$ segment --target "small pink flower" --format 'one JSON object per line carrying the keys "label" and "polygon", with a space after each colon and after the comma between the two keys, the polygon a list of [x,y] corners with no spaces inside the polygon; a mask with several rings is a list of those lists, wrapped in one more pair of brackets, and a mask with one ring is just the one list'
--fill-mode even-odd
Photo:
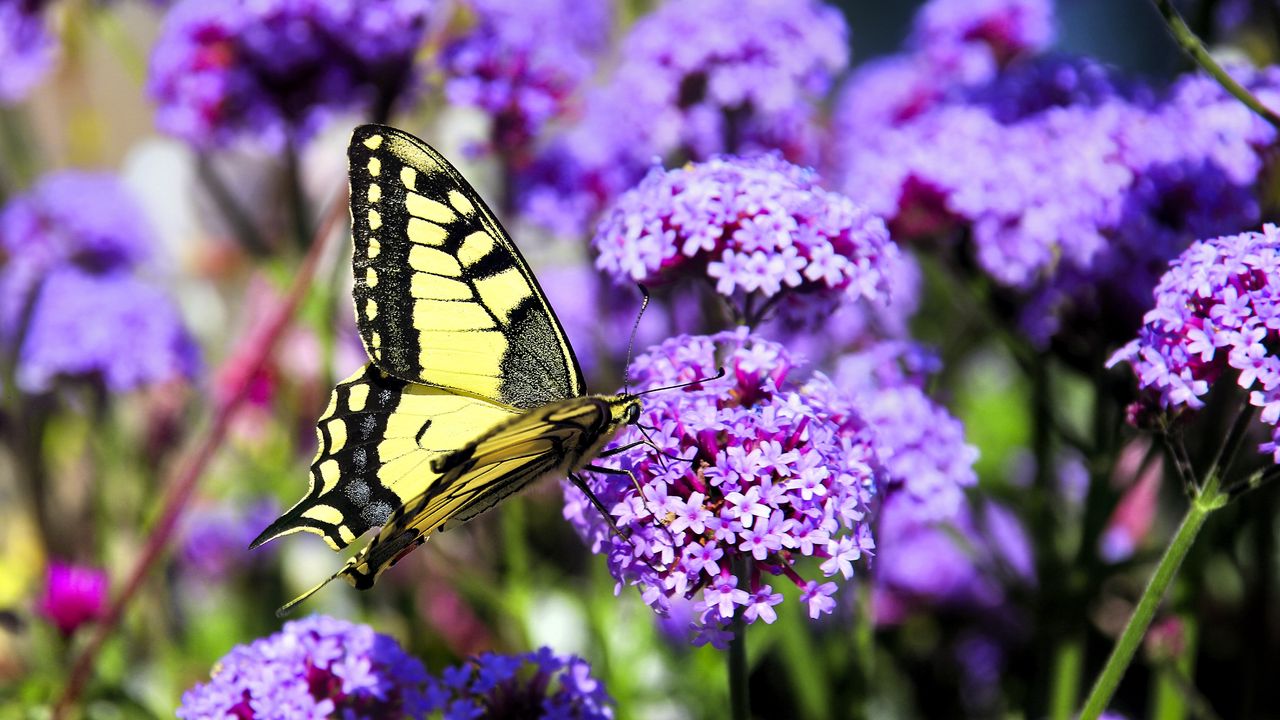
{"label": "small pink flower", "polygon": [[76,565],[54,561],[47,568],[46,588],[37,605],[37,611],[55,625],[64,637],[70,637],[83,623],[99,619],[105,614],[108,589],[108,579],[105,572],[96,568]]}

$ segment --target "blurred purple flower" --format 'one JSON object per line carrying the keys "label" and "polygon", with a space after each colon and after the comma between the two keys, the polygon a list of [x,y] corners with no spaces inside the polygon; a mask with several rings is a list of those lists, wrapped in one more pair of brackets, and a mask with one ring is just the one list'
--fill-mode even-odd
{"label": "blurred purple flower", "polygon": [[606,720],[614,717],[612,703],[601,682],[592,676],[590,665],[578,656],[557,657],[549,648],[544,647],[536,651],[514,656],[484,653],[461,665],[448,668],[429,682],[427,712],[442,711],[444,720],[458,720],[483,717],[498,720],[537,719],[554,720]]}
{"label": "blurred purple flower", "polygon": [[9,0],[0,4],[0,65],[5,69],[0,75],[0,104],[22,101],[51,69],[58,50],[56,39],[50,32],[42,15],[49,0]]}
{"label": "blurred purple flower", "polygon": [[611,4],[603,0],[572,2],[565,0],[469,0],[468,4],[477,17],[474,26],[445,46],[442,61],[446,75],[445,92],[451,103],[481,108],[491,116],[493,125],[490,133],[491,149],[501,153],[522,155],[547,122],[567,113],[570,100],[595,69],[595,55],[603,49],[611,20]]}
{"label": "blurred purple flower", "polygon": [[667,172],[656,167],[637,187],[620,197],[600,223],[593,242],[599,253],[596,265],[619,282],[664,283],[685,274],[710,279],[718,293],[728,298],[741,316],[753,321],[753,314],[790,296],[788,303],[810,312],[812,317],[837,307],[845,300],[865,300],[883,304],[890,293],[888,276],[900,259],[882,220],[844,197],[816,187],[814,175],[773,155],[749,159],[719,158]]}
{"label": "blurred purple flower", "polygon": [[821,159],[822,132],[815,121],[818,105],[848,61],[847,27],[838,9],[813,0],[697,0],[693,2],[667,2],[635,23],[622,43],[621,62],[608,82],[584,92],[581,119],[538,155],[520,177],[518,205],[528,219],[564,237],[586,234],[596,215],[620,193],[633,186],[659,158],[699,161],[723,152],[742,155],[778,151],[791,161],[812,164]]}
{"label": "blurred purple flower", "polygon": [[198,349],[168,296],[158,288],[126,274],[94,275],[71,269],[52,272],[42,284],[20,354],[17,384],[26,391],[36,393],[49,391],[58,377],[99,377],[112,392],[124,392],[152,383],[194,377],[200,366]]}
{"label": "blurred purple flower", "polygon": [[1129,362],[1137,377],[1143,396],[1132,415],[1138,417],[1163,411],[1176,414],[1201,409],[1212,386],[1221,382],[1239,387],[1248,393],[1249,403],[1261,409],[1260,421],[1272,426],[1272,440],[1259,448],[1280,462],[1280,359],[1273,350],[1280,339],[1280,228],[1268,223],[1260,232],[1249,232],[1195,242],[1174,261],[1155,289],[1155,306],[1146,315],[1137,337],[1114,355],[1108,363]]}
{"label": "blurred purple flower", "polygon": [[20,342],[17,381],[22,389],[35,393],[48,391],[58,376],[100,378],[111,392],[124,392],[146,384],[193,377],[199,366],[198,350],[167,294],[136,274],[150,259],[151,236],[138,207],[113,175],[62,171],[45,177],[31,191],[14,197],[0,214],[0,246],[7,253],[0,267],[0,336],[11,343]]}
{"label": "blurred purple flower", "polygon": [[281,149],[288,141],[301,142],[313,134],[335,113],[372,108],[374,120],[386,115],[392,103],[415,84],[414,56],[424,40],[434,0],[265,0],[182,0],[170,10],[151,57],[149,91],[158,103],[157,126],[201,148],[219,147],[241,138],[254,139],[271,149]]}
{"label": "blurred purple flower", "polygon": [[[579,490],[565,483],[565,515],[597,553],[605,554],[614,577],[640,588],[642,599],[664,617],[685,598],[693,604],[687,635],[698,642],[724,643],[726,623],[741,609],[747,622],[772,622],[782,597],[763,577],[782,575],[799,587],[811,617],[832,611],[837,584],[818,581],[805,558],[818,558],[822,577],[851,577],[855,562],[875,548],[864,516],[875,489],[876,451],[865,423],[832,396],[833,388],[819,377],[804,387],[787,378],[795,365],[784,346],[754,337],[742,329],[709,337],[676,337],[638,357],[630,370],[635,389],[642,390],[712,376],[722,363],[728,377],[648,397],[640,421],[658,451],[650,455],[637,451],[600,460],[602,464],[631,471],[645,492],[642,499],[628,481],[604,475],[589,475],[586,480],[628,539],[620,539]],[[639,427],[627,426],[616,440],[619,446],[643,440]],[[737,559],[754,561],[749,578],[738,578],[732,570]]]}
{"label": "blurred purple flower", "polygon": [[977,513],[964,503],[948,518],[937,520],[923,519],[909,499],[899,493],[888,495],[880,509],[876,532],[881,547],[874,566],[874,586],[877,593],[876,609],[879,622],[894,622],[916,605],[970,608],[992,608],[1005,603],[1009,585],[1032,583],[1034,576],[1030,540],[1020,522],[1008,509],[988,500]]}
{"label": "blurred purple flower", "polygon": [[70,637],[81,625],[101,618],[105,614],[109,587],[106,572],[96,568],[52,561],[47,568],[45,590],[37,602],[37,611],[54,625],[64,637]]}
{"label": "blurred purple flower", "polygon": [[885,477],[880,489],[884,497],[896,497],[902,511],[921,523],[943,521],[957,516],[965,503],[964,489],[978,484],[973,466],[979,456],[977,448],[966,442],[963,424],[925,393],[923,388],[926,373],[911,370],[920,366],[921,349],[907,342],[887,342],[841,359],[835,383],[845,395],[850,406],[872,427]]}
{"label": "blurred purple flower", "polygon": [[[872,133],[855,129],[859,143],[841,145],[844,192],[886,218],[898,239],[967,227],[978,266],[1023,304],[1018,322],[1031,339],[1043,346],[1069,329],[1091,348],[1106,344],[1136,328],[1146,297],[1168,260],[1195,238],[1234,231],[1256,222],[1259,211],[1253,185],[1262,166],[1259,151],[1274,139],[1274,132],[1221,100],[1222,96],[1194,77],[1179,84],[1158,104],[1142,86],[1121,83],[1088,63],[1052,60],[954,99],[938,103],[904,123]],[[1280,99],[1280,74],[1237,72],[1266,98]],[[856,108],[836,115],[844,122],[866,116],[866,111]]]}
{"label": "blurred purple flower", "polygon": [[405,653],[394,639],[374,632],[370,627],[319,615],[286,623],[280,632],[245,645],[236,646],[215,665],[209,682],[196,685],[184,694],[176,716],[184,720],[231,717],[243,720],[259,718],[366,717],[424,717],[427,713],[427,674],[419,660]]}
{"label": "blurred purple flower", "polygon": [[265,556],[261,551],[250,553],[246,549],[262,527],[266,526],[279,515],[279,507],[273,499],[263,499],[244,505],[222,504],[193,508],[184,518],[184,524],[177,555],[181,568],[202,580],[216,582],[226,577],[235,567],[245,567]]}
{"label": "blurred purple flower", "polygon": [[848,31],[842,15],[836,8],[813,0],[696,0],[692,2],[668,2],[634,24],[622,46],[623,63],[614,81],[640,104],[628,106],[625,112],[642,114],[651,128],[671,130],[666,136],[651,132],[646,137],[650,151],[663,155],[682,147],[691,158],[702,159],[717,153],[739,153],[753,149],[787,149],[792,139],[802,146],[794,159],[810,161],[811,144],[785,133],[762,145],[757,139],[794,123],[792,114],[807,116],[830,88],[835,75],[848,64]]}
{"label": "blurred purple flower", "polygon": [[917,11],[911,45],[926,54],[941,52],[962,45],[983,45],[996,62],[1003,65],[1019,55],[1040,51],[1053,41],[1053,0],[931,0]]}

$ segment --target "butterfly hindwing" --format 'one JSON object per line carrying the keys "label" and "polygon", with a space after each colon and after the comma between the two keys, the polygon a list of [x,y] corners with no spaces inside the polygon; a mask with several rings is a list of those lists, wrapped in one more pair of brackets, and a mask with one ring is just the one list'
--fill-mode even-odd
{"label": "butterfly hindwing", "polygon": [[254,545],[300,529],[321,534],[334,549],[345,547],[370,528],[382,525],[408,500],[420,495],[440,477],[432,468],[432,462],[457,450],[460,443],[480,436],[496,424],[514,417],[514,411],[477,398],[391,378],[371,363],[336,386],[328,408],[317,424],[318,450],[311,467],[311,486],[306,496],[261,534]]}
{"label": "butterfly hindwing", "polygon": [[527,409],[584,393],[583,380],[573,351],[527,264],[488,208],[455,168],[425,143],[402,131],[376,124],[356,128],[349,149],[353,226],[356,317],[361,337],[371,358],[386,374],[405,380],[469,393],[512,408]]}
{"label": "butterfly hindwing", "polygon": [[439,477],[418,496],[409,499],[393,513],[374,539],[339,572],[360,588],[370,587],[379,575],[407,552],[425,541],[433,532],[449,530],[468,521],[540,477],[577,466],[583,457],[593,455],[612,433],[610,398],[582,397],[555,402],[496,424],[493,428],[455,452],[439,455],[432,462],[432,469]]}

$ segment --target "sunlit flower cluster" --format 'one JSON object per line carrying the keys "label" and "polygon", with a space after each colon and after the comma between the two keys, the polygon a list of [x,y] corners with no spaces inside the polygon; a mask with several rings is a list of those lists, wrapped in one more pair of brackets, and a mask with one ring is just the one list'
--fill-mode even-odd
{"label": "sunlit flower cluster", "polygon": [[368,627],[319,615],[286,623],[280,632],[236,647],[216,664],[209,682],[198,684],[184,694],[176,715],[183,720],[230,717],[252,720],[256,718],[368,717],[425,717],[428,711],[427,687],[429,678],[421,662],[403,651],[395,640]]}
{"label": "sunlit flower cluster", "polygon": [[771,155],[747,160],[720,158],[670,171],[655,168],[636,188],[622,195],[603,218],[593,241],[599,253],[597,265],[618,282],[664,283],[683,275],[704,276],[745,315],[786,294],[805,295],[837,305],[842,298],[880,301],[889,295],[888,274],[891,265],[900,261],[882,220],[848,199],[817,187],[812,173]]}
{"label": "sunlit flower cluster", "polygon": [[1175,413],[1200,409],[1213,385],[1223,382],[1235,385],[1248,393],[1248,402],[1261,410],[1260,420],[1275,427],[1272,440],[1261,447],[1280,461],[1280,359],[1274,349],[1280,337],[1280,228],[1268,223],[1260,232],[1248,232],[1194,243],[1176,259],[1155,289],[1155,307],[1147,313],[1137,337],[1113,356],[1110,363],[1129,362],[1146,397],[1138,416],[1163,409]]}
{"label": "sunlit flower cluster", "polygon": [[[788,378],[795,366],[786,348],[739,330],[710,337],[675,337],[637,358],[631,369],[637,391],[711,377],[722,364],[728,376],[684,388],[647,395],[639,426],[626,428],[618,437],[619,445],[649,440],[654,446],[599,461],[632,472],[645,493],[642,498],[625,478],[591,473],[587,481],[626,538],[618,537],[581,492],[566,483],[565,515],[597,552],[605,554],[615,578],[639,587],[643,600],[661,614],[689,612],[688,630],[696,639],[721,643],[725,626],[739,610],[747,622],[773,622],[783,597],[767,578],[780,575],[799,586],[812,618],[833,611],[837,583],[819,580],[805,559],[817,558],[821,577],[851,578],[856,562],[875,547],[865,517],[876,486],[876,449],[864,421],[837,405],[829,385],[801,386]],[[751,566],[748,575],[734,574],[737,565]]]}

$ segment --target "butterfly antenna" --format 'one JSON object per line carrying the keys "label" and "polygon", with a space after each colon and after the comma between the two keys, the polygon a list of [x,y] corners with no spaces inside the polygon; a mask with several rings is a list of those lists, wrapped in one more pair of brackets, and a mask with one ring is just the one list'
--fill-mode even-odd
{"label": "butterfly antenna", "polygon": [[726,368],[720,367],[715,375],[697,379],[687,382],[673,385],[657,387],[634,393],[635,396],[642,395],[665,390],[670,390],[683,388],[722,378],[726,375]]}
{"label": "butterfly antenna", "polygon": [[629,340],[626,358],[626,362],[624,366],[624,393],[630,396],[629,383],[629,374],[635,339],[638,329],[641,320],[650,300],[650,293],[644,285],[637,283],[637,287],[642,295],[642,304],[637,314]]}

